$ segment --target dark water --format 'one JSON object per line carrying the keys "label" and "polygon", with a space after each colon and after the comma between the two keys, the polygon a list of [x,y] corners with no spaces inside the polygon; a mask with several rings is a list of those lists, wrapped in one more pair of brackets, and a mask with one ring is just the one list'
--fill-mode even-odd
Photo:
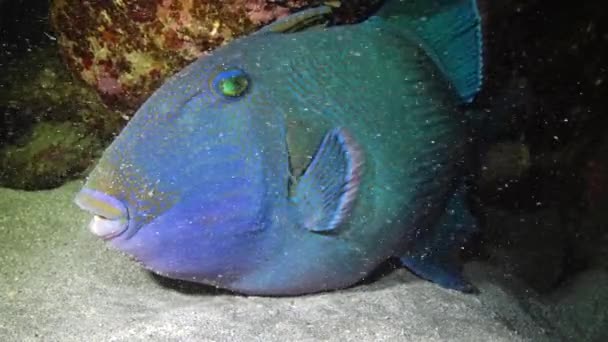
{"label": "dark water", "polygon": [[[463,257],[491,265],[506,277],[518,279],[545,300],[560,303],[565,301],[582,312],[565,312],[561,320],[571,320],[579,333],[558,335],[565,340],[598,341],[608,338],[608,312],[600,303],[607,300],[608,247],[608,134],[608,23],[604,20],[606,5],[601,1],[526,1],[504,0],[484,6],[487,81],[474,106],[509,117],[510,126],[495,133],[481,149],[474,190],[469,195],[482,228],[466,248]],[[84,115],[76,115],[74,111],[94,111],[97,107],[75,106],[64,98],[57,84],[69,84],[73,87],[85,87],[66,67],[58,52],[56,36],[49,22],[47,1],[22,0],[18,1],[0,0],[0,151],[0,187],[38,191],[57,188],[70,181],[84,178],[100,150],[114,137],[103,124],[87,125],[82,123]],[[154,279],[163,288],[180,290],[190,295],[209,290],[170,280]],[[98,127],[104,133],[89,139],[92,127]],[[0,217],[7,210],[17,210],[12,207],[0,208]],[[23,150],[33,142],[44,145]],[[394,268],[389,265],[381,271],[388,274]],[[75,140],[79,149],[68,148],[62,144],[73,146]],[[590,312],[594,312],[590,319],[580,319]],[[382,279],[382,275],[374,275],[372,282]],[[3,327],[0,312],[0,327],[10,331],[12,327]],[[44,122],[52,124],[35,131]],[[593,291],[593,299],[584,296]]]}

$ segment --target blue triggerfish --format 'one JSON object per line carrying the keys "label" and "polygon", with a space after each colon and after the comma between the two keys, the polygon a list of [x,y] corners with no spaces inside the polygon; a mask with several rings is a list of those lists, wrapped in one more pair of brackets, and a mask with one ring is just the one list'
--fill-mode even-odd
{"label": "blue triggerfish", "polygon": [[470,292],[476,288],[463,277],[458,252],[476,224],[465,202],[470,123],[478,121],[465,105],[473,101],[482,84],[482,39],[480,14],[475,0],[389,0],[364,22],[350,25],[326,25],[333,8],[322,6],[299,12],[234,41],[193,62],[167,81],[146,101],[103,155],[76,198],[77,205],[95,215],[88,228],[115,248],[133,257],[147,269],[162,276],[217,286],[247,295],[295,295],[348,287],[360,281],[393,256],[415,274],[447,288]]}

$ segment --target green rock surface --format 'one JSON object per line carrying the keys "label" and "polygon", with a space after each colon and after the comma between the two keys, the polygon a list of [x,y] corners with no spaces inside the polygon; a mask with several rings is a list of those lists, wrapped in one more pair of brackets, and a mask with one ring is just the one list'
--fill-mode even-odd
{"label": "green rock surface", "polygon": [[45,45],[40,47],[36,47],[26,54],[4,62],[0,51],[0,63],[5,69],[0,75],[0,186],[28,190],[46,189],[58,186],[81,175],[92,164],[103,149],[126,122],[122,113],[111,111],[104,107],[95,93],[81,82],[72,78],[60,59],[54,45]]}
{"label": "green rock surface", "polygon": [[93,133],[99,138],[109,140],[125,125],[124,113],[108,110],[101,102],[97,94],[80,81],[74,79],[59,57],[56,45],[43,45],[35,48],[26,54],[17,58],[10,59],[2,65],[5,69],[0,75],[0,106],[12,109],[20,120],[9,120],[5,117],[7,127],[0,127],[0,131],[20,128],[27,123],[31,124],[43,121],[70,122],[82,124],[89,133]]}
{"label": "green rock surface", "polygon": [[[308,296],[279,298],[245,297],[203,287],[157,280],[126,257],[108,248],[85,229],[90,216],[80,211],[71,201],[82,182],[72,182],[55,190],[34,192],[0,189],[0,341],[285,341],[494,341],[556,341],[559,337],[551,333],[553,324],[542,314],[545,306],[516,286],[504,279],[501,272],[479,263],[467,265],[467,276],[482,290],[480,295],[468,295],[446,290],[428,282],[420,280],[402,269],[374,281],[345,290]],[[574,314],[555,301],[556,305],[567,312],[557,318]]]}
{"label": "green rock surface", "polygon": [[89,135],[82,125],[68,123],[42,122],[36,124],[30,133],[21,137],[16,144],[0,148],[0,186],[29,190],[54,188],[62,184],[68,179],[72,179],[81,174],[91,166],[102,149],[102,143],[93,136]]}

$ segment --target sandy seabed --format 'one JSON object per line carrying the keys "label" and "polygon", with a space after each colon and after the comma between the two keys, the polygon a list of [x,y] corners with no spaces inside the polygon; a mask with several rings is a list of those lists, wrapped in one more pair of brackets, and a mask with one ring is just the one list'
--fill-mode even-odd
{"label": "sandy seabed", "polygon": [[181,288],[179,283],[158,280],[122,254],[110,249],[87,231],[86,225],[90,217],[75,206],[71,199],[82,183],[74,182],[52,191],[28,192],[0,189],[0,341],[326,341],[558,341],[562,340],[591,341],[608,340],[608,293],[608,276],[604,271],[588,272],[550,297],[539,297],[513,279],[506,279],[500,271],[482,263],[467,264],[466,274],[481,291],[480,295],[469,295],[447,290],[417,278],[402,268],[373,282],[338,291],[305,296],[280,298],[245,297],[200,286]]}

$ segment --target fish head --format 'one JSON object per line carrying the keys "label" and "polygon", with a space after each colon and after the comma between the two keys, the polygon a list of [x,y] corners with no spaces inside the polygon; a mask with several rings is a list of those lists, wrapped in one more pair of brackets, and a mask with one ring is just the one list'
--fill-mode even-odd
{"label": "fish head", "polygon": [[[237,272],[236,267],[247,268],[247,264],[255,261],[256,238],[267,223],[273,200],[286,190],[288,167],[282,118],[271,95],[280,82],[264,77],[267,71],[275,68],[261,57],[267,42],[261,47],[256,36],[227,45],[198,60],[168,80],[146,101],[111,145],[106,149],[75,200],[76,204],[94,216],[89,226],[92,233],[106,240],[113,246],[129,254],[156,272],[178,278],[202,277],[206,279]],[[227,271],[225,264],[238,265]]]}

